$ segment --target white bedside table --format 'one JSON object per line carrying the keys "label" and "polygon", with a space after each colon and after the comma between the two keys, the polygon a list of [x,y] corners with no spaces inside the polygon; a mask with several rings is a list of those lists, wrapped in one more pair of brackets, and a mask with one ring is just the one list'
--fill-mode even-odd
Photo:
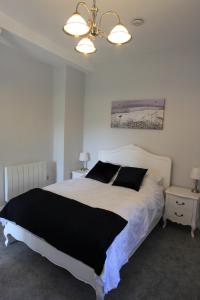
{"label": "white bedside table", "polygon": [[72,171],[72,179],[77,179],[85,177],[89,171],[90,170],[75,170],[77,171]]}
{"label": "white bedside table", "polygon": [[195,194],[188,189],[179,187],[171,186],[166,190],[166,194],[165,209],[163,219],[164,223],[163,227],[165,227],[167,223],[167,219],[168,219],[174,222],[184,225],[190,225],[191,227],[191,234],[194,239],[194,233],[197,227],[198,221],[199,223],[200,197],[200,193]]}

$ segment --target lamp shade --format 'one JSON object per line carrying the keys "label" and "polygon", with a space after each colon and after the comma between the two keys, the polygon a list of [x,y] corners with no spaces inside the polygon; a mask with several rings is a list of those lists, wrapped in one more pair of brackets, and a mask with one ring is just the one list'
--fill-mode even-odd
{"label": "lamp shade", "polygon": [[200,167],[194,167],[192,170],[190,175],[191,179],[198,180],[200,180]]}
{"label": "lamp shade", "polygon": [[79,156],[79,161],[86,162],[89,160],[89,154],[86,152],[81,152]]}
{"label": "lamp shade", "polygon": [[76,47],[76,50],[81,53],[86,54],[91,54],[96,52],[96,49],[93,42],[88,38],[84,38],[82,39],[81,39]]}
{"label": "lamp shade", "polygon": [[83,17],[82,17],[77,13],[75,13],[68,19],[65,26],[64,27],[64,31],[70,35],[72,35],[76,37],[82,36],[88,33],[90,29],[90,28],[87,24]]}
{"label": "lamp shade", "polygon": [[121,24],[118,24],[113,28],[108,36],[108,41],[112,43],[113,44],[121,45],[125,43],[126,43],[131,40],[131,36],[126,28],[126,27]]}

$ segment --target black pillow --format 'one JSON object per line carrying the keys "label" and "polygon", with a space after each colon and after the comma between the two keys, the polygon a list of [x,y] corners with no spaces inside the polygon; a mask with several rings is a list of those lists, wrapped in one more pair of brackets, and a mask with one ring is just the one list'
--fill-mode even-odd
{"label": "black pillow", "polygon": [[89,173],[84,177],[92,179],[105,183],[109,183],[115,174],[116,174],[120,167],[120,165],[116,165],[109,163],[105,163],[101,161],[96,162],[98,163],[89,171]]}
{"label": "black pillow", "polygon": [[132,167],[122,167],[119,172],[117,177],[113,183],[114,186],[120,186],[136,190],[137,191],[139,191],[141,185],[144,177],[147,171],[147,169],[138,168]]}

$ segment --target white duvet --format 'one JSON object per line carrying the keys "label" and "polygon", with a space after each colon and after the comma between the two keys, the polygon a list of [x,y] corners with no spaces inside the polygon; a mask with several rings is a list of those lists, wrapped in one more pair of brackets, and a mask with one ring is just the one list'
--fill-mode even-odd
{"label": "white duvet", "polygon": [[107,293],[112,289],[117,287],[120,280],[120,269],[128,260],[131,255],[161,217],[164,204],[163,191],[161,187],[153,179],[146,177],[139,192],[126,188],[114,186],[106,184],[90,179],[84,178],[65,181],[61,183],[57,183],[46,187],[44,189],[52,192],[78,201],[90,206],[109,210],[125,218],[128,222],[127,226],[124,229],[115,239],[107,251],[107,256],[102,274],[100,276],[104,286],[104,292]]}

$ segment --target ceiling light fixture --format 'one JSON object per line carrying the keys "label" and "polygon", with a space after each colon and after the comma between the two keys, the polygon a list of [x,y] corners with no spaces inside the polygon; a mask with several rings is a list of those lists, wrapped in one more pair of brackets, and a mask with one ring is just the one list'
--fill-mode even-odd
{"label": "ceiling light fixture", "polygon": [[142,26],[144,23],[144,19],[140,18],[136,18],[132,20],[131,23],[132,25],[137,26]]}
{"label": "ceiling light fixture", "polygon": [[[86,3],[87,2],[78,2],[75,13],[68,19],[63,29],[65,33],[71,36],[76,37],[83,37],[77,45],[75,49],[79,52],[85,54],[91,54],[97,52],[93,41],[97,37],[106,38],[111,43],[115,45],[122,45],[129,42],[132,37],[125,26],[121,22],[120,16],[116,12],[112,10],[106,12],[101,15],[97,22],[99,10],[96,4],[96,0],[93,0],[93,5],[90,9]],[[108,35],[102,30],[102,20],[105,15],[112,15],[116,17],[118,22],[116,26],[112,29]],[[80,5],[86,8],[89,15],[88,22],[80,15],[79,10]]]}

